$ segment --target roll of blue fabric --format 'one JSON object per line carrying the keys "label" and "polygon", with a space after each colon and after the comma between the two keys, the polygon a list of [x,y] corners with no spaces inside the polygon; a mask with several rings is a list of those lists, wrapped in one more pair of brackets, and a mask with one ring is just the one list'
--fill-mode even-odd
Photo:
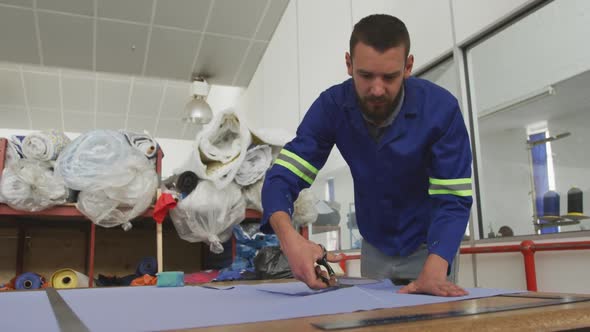
{"label": "roll of blue fabric", "polygon": [[543,215],[546,216],[559,216],[560,214],[560,196],[557,192],[553,191],[549,191],[544,194],[543,201]]}
{"label": "roll of blue fabric", "polygon": [[141,260],[138,265],[136,270],[136,274],[139,276],[146,275],[144,274],[154,275],[156,274],[158,269],[156,257],[146,257],[142,259]]}
{"label": "roll of blue fabric", "polygon": [[30,272],[25,272],[17,277],[15,280],[15,289],[37,289],[41,288],[43,284],[42,277],[36,273]]}

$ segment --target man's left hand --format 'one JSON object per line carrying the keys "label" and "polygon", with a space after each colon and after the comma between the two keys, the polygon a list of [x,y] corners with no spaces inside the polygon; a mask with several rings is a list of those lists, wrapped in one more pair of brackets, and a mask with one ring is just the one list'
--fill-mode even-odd
{"label": "man's left hand", "polygon": [[459,296],[463,296],[468,294],[468,292],[462,288],[447,280],[446,279],[446,274],[448,263],[438,255],[430,254],[425,263],[423,269],[418,278],[398,291],[398,293],[407,294],[428,294],[438,296],[452,297]]}
{"label": "man's left hand", "polygon": [[438,296],[450,297],[463,296],[468,294],[468,292],[462,288],[446,280],[431,279],[425,278],[418,278],[418,279],[405,286],[397,292],[399,293],[406,294],[428,294]]}

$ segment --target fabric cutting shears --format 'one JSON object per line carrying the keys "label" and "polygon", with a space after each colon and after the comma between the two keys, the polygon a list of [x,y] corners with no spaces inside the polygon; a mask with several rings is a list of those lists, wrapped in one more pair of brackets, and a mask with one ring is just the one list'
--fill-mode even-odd
{"label": "fabric cutting shears", "polygon": [[[329,287],[333,287],[338,285],[338,281],[336,275],[334,271],[331,267],[329,263],[327,258],[328,252],[322,244],[318,244],[322,250],[323,254],[321,258],[316,261],[317,264],[316,269],[316,273],[319,278]],[[328,274],[328,277],[324,276],[322,272],[323,272],[320,266],[323,266],[326,270]]]}

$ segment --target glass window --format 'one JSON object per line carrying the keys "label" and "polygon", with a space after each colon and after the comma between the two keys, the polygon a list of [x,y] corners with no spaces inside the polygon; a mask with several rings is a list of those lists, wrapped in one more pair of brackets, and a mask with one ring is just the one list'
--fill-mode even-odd
{"label": "glass window", "polygon": [[588,191],[590,187],[590,154],[586,152],[590,134],[587,129],[590,124],[590,45],[586,41],[590,26],[590,2],[582,0],[550,2],[466,50],[471,101],[477,146],[481,219],[477,228],[481,237],[558,233],[586,229],[590,226],[585,216],[584,206],[588,207]]}

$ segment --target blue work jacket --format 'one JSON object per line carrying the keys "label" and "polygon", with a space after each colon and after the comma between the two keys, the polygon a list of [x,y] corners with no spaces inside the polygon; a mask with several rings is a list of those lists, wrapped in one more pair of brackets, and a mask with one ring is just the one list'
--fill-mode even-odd
{"label": "blue work jacket", "polygon": [[378,142],[370,135],[358,104],[352,78],[325,91],[315,100],[298,128],[296,137],[285,146],[266,175],[262,193],[263,217],[261,230],[272,233],[268,218],[276,211],[284,211],[292,215],[294,202],[301,190],[310,186],[325,163],[333,146],[336,145],[349,166],[354,184],[355,211],[359,230],[364,239],[388,256],[409,256],[422,244],[426,242],[429,252],[443,257],[450,265],[456,253],[466,229],[472,204],[471,175],[472,158],[469,138],[457,100],[446,90],[428,81],[412,77],[404,82],[405,95],[400,112]]}

